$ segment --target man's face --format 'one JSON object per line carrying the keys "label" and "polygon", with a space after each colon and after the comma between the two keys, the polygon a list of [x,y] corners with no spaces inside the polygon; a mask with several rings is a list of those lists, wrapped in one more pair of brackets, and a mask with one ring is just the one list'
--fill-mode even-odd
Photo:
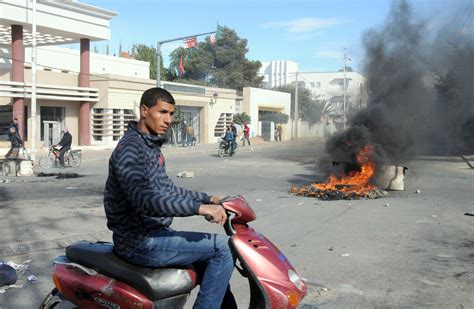
{"label": "man's face", "polygon": [[175,112],[175,105],[162,101],[158,101],[158,103],[152,107],[148,107],[144,105],[141,106],[141,118],[145,120],[145,127],[140,128],[146,133],[162,135],[166,133],[170,126],[171,126],[172,118]]}

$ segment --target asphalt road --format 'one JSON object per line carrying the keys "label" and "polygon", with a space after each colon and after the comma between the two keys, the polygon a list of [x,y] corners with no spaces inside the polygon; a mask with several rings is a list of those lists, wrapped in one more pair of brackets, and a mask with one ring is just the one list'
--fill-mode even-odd
{"label": "asphalt road", "polygon": [[[474,172],[460,158],[440,157],[424,157],[406,163],[405,191],[390,192],[387,198],[372,200],[326,201],[290,195],[288,191],[291,185],[305,184],[323,178],[316,169],[316,162],[325,148],[322,143],[300,141],[241,148],[234,158],[217,158],[214,146],[180,149],[164,148],[168,173],[177,185],[214,194],[240,194],[246,197],[257,214],[257,219],[251,225],[270,239],[283,251],[301,275],[308,280],[310,290],[303,303],[322,308],[474,308],[474,218],[463,214],[474,209]],[[26,275],[20,277],[19,284],[24,284],[23,288],[13,288],[0,295],[0,308],[37,308],[43,297],[52,287],[51,272],[51,259],[63,252],[62,247],[76,239],[110,240],[111,233],[106,229],[102,201],[109,151],[85,152],[84,164],[79,168],[60,171],[79,173],[82,177],[71,179],[56,179],[52,177],[4,178],[14,181],[0,184],[0,261],[12,261],[16,263],[31,260],[29,273],[39,277],[39,284],[26,283]],[[177,218],[173,225],[177,229],[222,232],[219,226],[207,223],[201,217]],[[245,282],[236,271],[231,282],[241,308],[248,306],[248,289]],[[180,171],[194,171],[194,178],[176,178]]]}

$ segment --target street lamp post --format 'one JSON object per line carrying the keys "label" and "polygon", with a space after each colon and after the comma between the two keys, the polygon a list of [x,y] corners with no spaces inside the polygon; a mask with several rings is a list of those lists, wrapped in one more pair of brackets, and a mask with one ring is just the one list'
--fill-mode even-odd
{"label": "street lamp post", "polygon": [[36,161],[36,135],[37,105],[36,94],[37,90],[36,87],[37,83],[36,79],[37,71],[37,50],[36,31],[37,27],[36,22],[36,0],[33,0],[33,4],[32,9],[33,9],[32,20],[32,69],[31,92],[31,131],[31,142],[30,146],[31,150],[31,160]]}
{"label": "street lamp post", "polygon": [[161,45],[166,43],[183,40],[190,38],[197,37],[210,34],[217,33],[214,31],[210,32],[204,33],[199,34],[176,38],[167,40],[159,41],[157,43],[156,59],[157,61],[157,69],[156,86],[159,87],[161,86],[161,58]]}
{"label": "street lamp post", "polygon": [[344,55],[344,66],[343,71],[344,69],[344,74],[343,79],[344,77],[343,86],[343,125],[344,131],[346,128],[346,52]]}

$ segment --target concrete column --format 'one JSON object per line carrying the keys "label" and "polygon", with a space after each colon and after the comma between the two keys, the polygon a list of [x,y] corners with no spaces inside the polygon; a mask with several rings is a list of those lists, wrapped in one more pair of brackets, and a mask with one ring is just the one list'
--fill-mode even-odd
{"label": "concrete column", "polygon": [[[12,68],[11,81],[24,83],[24,62],[25,56],[23,41],[23,27],[20,25],[11,25],[12,53]],[[25,140],[24,131],[25,126],[24,119],[24,98],[13,98],[13,108],[12,119],[17,118],[18,122],[19,132],[22,140]]]}
{"label": "concrete column", "polygon": [[[90,39],[80,39],[80,66],[79,83],[79,87],[89,87],[90,85],[89,79],[90,67]],[[90,102],[80,101],[79,126],[79,145],[90,145],[90,106]]]}

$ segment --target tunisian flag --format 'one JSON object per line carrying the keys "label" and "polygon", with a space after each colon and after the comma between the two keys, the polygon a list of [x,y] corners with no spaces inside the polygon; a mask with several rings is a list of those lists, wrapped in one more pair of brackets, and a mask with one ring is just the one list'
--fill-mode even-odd
{"label": "tunisian flag", "polygon": [[180,54],[180,58],[179,71],[180,77],[182,80],[184,73],[184,67],[183,63],[182,54]]}
{"label": "tunisian flag", "polygon": [[193,48],[197,46],[197,37],[195,36],[193,37],[189,37],[184,40],[185,46],[185,48]]}

